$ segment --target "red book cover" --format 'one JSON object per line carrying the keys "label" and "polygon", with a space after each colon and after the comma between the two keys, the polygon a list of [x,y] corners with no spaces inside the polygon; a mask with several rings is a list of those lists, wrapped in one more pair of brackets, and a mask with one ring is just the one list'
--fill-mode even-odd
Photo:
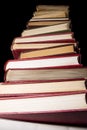
{"label": "red book cover", "polygon": [[63,125],[67,125],[80,126],[87,127],[87,110],[85,111],[78,111],[64,112],[56,113],[58,112],[50,113],[37,113],[39,114],[35,113],[28,113],[30,114],[26,113],[21,114],[19,113],[11,114],[7,114],[3,115],[5,114],[0,115],[0,118],[9,119],[21,121],[32,122],[43,123],[52,124]]}
{"label": "red book cover", "polygon": [[[55,124],[67,125],[82,126],[87,127],[87,97],[86,93],[79,93],[75,94],[64,95],[60,96],[58,95],[43,97],[45,96],[35,97],[19,97],[7,99],[1,99],[0,102],[2,102],[2,105],[6,106],[6,102],[8,105],[6,108],[6,109],[1,110],[0,114],[0,118],[10,119],[15,120],[34,122],[44,123]],[[57,103],[55,99],[55,104],[53,99],[57,98],[61,98],[60,97],[64,99],[62,100],[63,99],[57,101]],[[40,103],[39,105],[38,99],[41,99]],[[30,101],[32,101],[27,104],[28,103],[27,99]],[[48,102],[53,103],[47,105]],[[27,110],[28,104],[30,106]],[[60,109],[60,107],[61,105],[62,107],[62,109]],[[41,100],[46,98],[46,100]],[[58,104],[60,105],[58,105],[56,109],[56,106]],[[23,104],[21,105],[22,102],[24,102]],[[24,103],[25,104],[27,105],[25,107]],[[66,107],[63,108],[63,106],[64,106]],[[25,103],[24,101],[24,100],[26,101]],[[1,105],[0,109],[2,107]],[[31,102],[34,101],[36,102]],[[35,108],[34,106],[35,104]],[[53,105],[54,104],[56,105]]]}

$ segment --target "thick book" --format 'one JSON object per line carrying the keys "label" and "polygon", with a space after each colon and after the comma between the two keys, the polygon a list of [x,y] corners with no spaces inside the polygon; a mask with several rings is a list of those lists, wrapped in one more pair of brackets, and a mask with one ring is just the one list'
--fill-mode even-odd
{"label": "thick book", "polygon": [[52,47],[42,49],[31,51],[26,51],[20,52],[20,54],[18,58],[20,59],[31,58],[43,57],[52,56],[59,55],[72,54],[78,54],[76,53],[80,50],[72,44],[70,45],[71,44],[67,45],[64,45]]}
{"label": "thick book", "polygon": [[65,22],[67,23],[62,23],[57,25],[56,23],[56,25],[52,25],[44,27],[40,27],[33,29],[26,29],[22,31],[21,35],[22,37],[26,36],[30,36],[42,34],[47,34],[55,32],[57,33],[58,32],[64,32],[71,31],[70,22]]}
{"label": "thick book", "polygon": [[29,43],[23,42],[25,43],[20,43],[20,44],[12,42],[11,47],[10,48],[14,58],[17,59],[19,56],[21,52],[25,52],[34,50],[45,49],[46,48],[60,46],[65,45],[69,45],[73,44],[74,47],[78,49],[76,50],[79,50],[78,43],[79,42],[77,42],[73,39],[72,41],[68,42],[55,42],[51,43],[53,42],[47,43],[49,42],[45,43],[44,42],[38,43],[40,42],[32,43],[34,42],[27,44]]}
{"label": "thick book", "polygon": [[48,5],[40,4],[36,6],[36,11],[40,12],[41,11],[47,11],[54,10],[57,11],[55,10],[59,11],[63,11],[68,12],[69,10],[69,5],[49,5],[51,4]]}
{"label": "thick book", "polygon": [[58,24],[56,25],[61,24],[68,22],[69,21],[70,23],[70,27],[71,25],[71,20],[45,20],[43,18],[42,22],[41,20],[35,21],[31,21],[29,20],[26,25],[26,28],[29,29],[34,29],[35,28],[49,26],[54,25]]}
{"label": "thick book", "polygon": [[51,5],[37,5],[36,8],[36,10],[33,14],[32,20],[33,19],[37,18],[35,17],[38,16],[37,20],[39,17],[39,16],[43,16],[41,18],[45,19],[48,18],[52,18],[50,19],[56,18],[54,19],[61,18],[68,18],[69,16],[69,6],[67,5],[68,6],[62,5],[55,5],[57,6]]}
{"label": "thick book", "polygon": [[4,69],[5,71],[9,69],[19,69],[24,68],[22,69],[39,68],[49,68],[61,66],[61,67],[64,66],[68,66],[72,65],[70,66],[78,65],[82,65],[81,62],[81,55],[76,53],[77,54],[60,55],[62,56],[57,55],[59,56],[49,56],[43,57],[31,58],[17,59],[7,60],[4,66]]}
{"label": "thick book", "polygon": [[59,33],[45,34],[34,36],[20,37],[16,37],[13,39],[13,43],[18,43],[16,44],[25,43],[29,43],[27,44],[34,42],[32,43],[36,42],[34,43],[39,42],[37,43],[45,42],[43,43],[51,42],[49,43],[54,42],[69,42],[73,40],[75,40],[73,33],[74,32],[62,32],[64,33]]}
{"label": "thick book", "polygon": [[33,18],[60,18],[65,17],[63,18],[68,17],[68,14],[64,11],[51,10],[49,11],[42,11],[36,12],[38,11],[34,12],[32,19]]}
{"label": "thick book", "polygon": [[83,67],[80,65],[76,65],[72,66],[68,66],[49,68],[38,68],[22,69],[23,68],[19,69],[21,68],[17,69],[9,69],[6,71],[5,72],[4,77],[4,81],[11,81],[9,82],[18,81],[27,81],[25,80],[35,81],[39,80],[40,81],[48,81],[57,80],[70,79],[81,78],[85,78],[86,80],[87,76],[87,67]]}
{"label": "thick book", "polygon": [[40,82],[39,80],[35,82],[29,81],[23,82],[25,81],[13,82],[14,83],[10,82],[4,82],[0,83],[0,98],[6,97],[10,97],[25,96],[38,94],[41,95],[55,94],[59,94],[63,95],[65,93],[78,92],[82,92],[80,91],[85,92],[87,89],[87,81],[86,79],[82,79],[83,78],[79,79],[75,79],[59,80],[55,80],[48,82],[50,81],[44,81]]}
{"label": "thick book", "polygon": [[[54,5],[56,6],[52,5],[37,5],[36,8],[36,10],[33,14],[34,16],[39,15],[45,14],[49,13],[53,11],[57,12],[58,16],[55,17],[69,17],[68,13],[69,15],[69,6],[67,5],[68,6],[64,5]],[[50,15],[51,17],[51,14]],[[53,14],[53,16],[54,16],[54,15]],[[49,17],[49,16],[48,15],[48,17]]]}
{"label": "thick book", "polygon": [[44,123],[56,124],[60,124],[65,125],[63,124],[74,125],[82,126],[80,125],[87,126],[87,93],[85,92],[82,93],[78,93],[61,95],[53,95],[53,94],[49,96],[44,96],[46,95],[40,96],[34,96],[30,97],[26,96],[18,97],[14,97],[9,99],[7,98],[0,99],[0,105],[1,103],[0,110],[0,116],[1,118],[17,120],[24,121]]}

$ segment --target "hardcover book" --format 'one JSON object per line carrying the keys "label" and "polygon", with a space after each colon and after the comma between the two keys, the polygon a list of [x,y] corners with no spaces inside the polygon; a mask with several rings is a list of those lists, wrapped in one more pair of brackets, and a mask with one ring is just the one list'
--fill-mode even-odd
{"label": "hardcover book", "polygon": [[60,124],[65,125],[63,124],[74,125],[80,126],[82,125],[87,127],[87,96],[86,92],[82,93],[78,93],[61,95],[53,95],[53,94],[49,96],[36,96],[30,97],[26,96],[10,98],[11,99],[5,98],[1,99],[0,102],[1,106],[0,107],[0,116],[1,118],[17,120],[24,121],[34,122],[45,123],[56,124]]}
{"label": "hardcover book", "polygon": [[35,35],[46,34],[56,32],[58,32],[56,33],[65,31],[68,32],[66,31],[71,31],[70,24],[69,20],[68,22],[59,24],[57,25],[52,25],[44,27],[41,27],[33,29],[27,29],[23,30],[23,32],[21,34],[22,37],[27,36],[31,36]]}
{"label": "hardcover book", "polygon": [[68,17],[65,11],[58,11],[54,10],[56,11],[52,10],[50,11],[42,11],[36,12],[38,11],[34,12],[32,19],[33,18],[55,18]]}
{"label": "hardcover book", "polygon": [[59,33],[45,34],[34,36],[20,37],[16,37],[13,39],[13,43],[18,43],[16,44],[25,43],[29,43],[34,42],[32,43],[36,42],[34,43],[39,42],[37,43],[45,42],[43,43],[47,42],[45,43],[50,42],[50,43],[53,42],[69,42],[73,40],[75,41],[74,37],[73,36],[73,32],[64,32],[66,33],[62,32],[64,33]]}
{"label": "hardcover book", "polygon": [[31,29],[41,27],[52,25],[58,24],[56,25],[60,24],[65,23],[69,21],[70,21],[71,24],[71,21],[69,20],[51,20],[53,19],[47,20],[42,19],[44,20],[40,20],[38,19],[37,21],[33,21],[29,20],[27,23],[26,27],[29,29]]}
{"label": "hardcover book", "polygon": [[45,81],[60,80],[80,78],[85,78],[86,80],[87,76],[87,67],[83,67],[80,65],[75,65],[73,66],[68,66],[49,68],[35,68],[25,69],[21,68],[17,69],[18,68],[14,69],[7,69],[9,70],[5,71],[4,80],[7,81],[12,81],[10,82],[17,81],[27,81],[25,80],[35,81],[39,80],[40,81]]}
{"label": "hardcover book", "polygon": [[63,11],[68,12],[69,10],[69,6],[67,5],[49,5],[51,4],[48,5],[40,4],[36,6],[36,11],[39,11],[37,12],[42,11],[48,11],[52,10]]}
{"label": "hardcover book", "polygon": [[36,94],[36,95],[40,94],[38,95],[45,95],[43,94],[48,95],[56,94],[63,95],[65,93],[71,93],[82,92],[80,91],[85,92],[87,89],[87,81],[86,79],[82,79],[83,78],[79,79],[73,79],[59,80],[55,80],[48,82],[50,81],[42,81],[42,82],[38,80],[36,82],[28,81],[30,80],[23,82],[25,81],[13,82],[14,83],[10,82],[4,82],[0,83],[0,98],[20,96],[31,96]]}
{"label": "hardcover book", "polygon": [[76,47],[72,44],[73,45],[64,45],[60,46],[56,47],[58,46],[46,48],[33,51],[30,51],[20,52],[19,59],[31,58],[42,57],[52,56],[59,55],[71,54],[69,55],[73,54],[77,54],[78,50],[79,49],[75,48]]}
{"label": "hardcover book", "polygon": [[55,68],[59,66],[63,67],[64,66],[73,66],[77,65],[81,66],[80,65],[82,66],[81,61],[81,55],[76,53],[77,54],[72,54],[57,56],[50,56],[46,57],[48,56],[45,57],[31,58],[17,59],[9,60],[5,63],[4,68],[5,71],[9,69],[19,69],[24,68],[22,69],[39,68],[50,68],[55,67]]}

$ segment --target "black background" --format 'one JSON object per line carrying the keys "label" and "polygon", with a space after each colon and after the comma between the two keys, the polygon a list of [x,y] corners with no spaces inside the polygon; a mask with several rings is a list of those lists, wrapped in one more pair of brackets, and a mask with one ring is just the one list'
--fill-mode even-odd
{"label": "black background", "polygon": [[87,57],[86,38],[86,18],[87,17],[86,10],[87,7],[86,6],[85,7],[86,3],[85,1],[81,2],[83,1],[65,0],[33,0],[23,1],[23,0],[18,2],[17,0],[13,1],[5,1],[3,0],[1,4],[0,5],[0,81],[3,81],[4,79],[4,65],[8,59],[13,59],[13,57],[12,53],[10,49],[10,47],[12,43],[13,38],[20,36],[21,32],[27,27],[25,26],[27,22],[32,16],[32,15],[36,8],[36,5],[41,4],[62,4],[69,5],[70,7],[70,16],[72,24],[72,30],[76,39],[79,43],[79,47],[81,48],[82,61],[81,61],[84,66],[87,66],[87,62],[86,57]]}

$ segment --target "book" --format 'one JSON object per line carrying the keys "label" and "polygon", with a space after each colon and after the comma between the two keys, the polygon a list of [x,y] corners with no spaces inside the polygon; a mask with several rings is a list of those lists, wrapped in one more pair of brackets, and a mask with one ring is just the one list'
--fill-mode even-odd
{"label": "book", "polygon": [[57,12],[64,11],[66,13],[70,12],[69,11],[69,5],[37,5],[36,7],[36,11],[34,12],[40,13],[41,11],[41,14],[44,10],[44,12],[46,11],[50,12],[48,11],[59,11]]}
{"label": "book", "polygon": [[47,43],[48,42],[52,43],[50,42],[69,42],[73,40],[75,41],[75,39],[73,35],[73,32],[67,32],[63,33],[59,33],[45,34],[34,36],[29,36],[23,37],[19,36],[21,37],[16,37],[13,39],[13,43],[18,43],[16,44],[25,43],[29,43],[34,42],[32,43],[36,42],[34,43],[38,42],[38,43],[42,42],[46,43],[45,42]]}
{"label": "book", "polygon": [[52,25],[58,24],[56,25],[61,24],[69,21],[72,22],[69,20],[44,20],[44,19],[41,21],[42,20],[34,21],[29,20],[26,25],[26,28],[30,29],[38,27],[36,28],[41,27]]}
{"label": "book", "polygon": [[41,18],[32,18],[28,21],[32,22],[33,20],[33,22],[37,21],[35,22],[40,21],[44,21],[42,20],[46,21],[50,21],[48,20],[54,21],[58,20],[59,21],[66,21],[71,20],[67,17],[63,18],[65,17],[61,18],[45,18],[47,19]]}
{"label": "book", "polygon": [[29,43],[23,42],[25,43],[20,43],[20,44],[12,42],[11,47],[10,48],[13,55],[14,59],[17,59],[19,56],[21,52],[33,51],[34,50],[45,49],[51,47],[53,47],[65,45],[69,45],[73,44],[74,48],[78,48],[76,49],[79,50],[78,43],[76,40],[75,42],[73,38],[73,40],[69,42],[52,42],[54,43],[50,42],[51,43],[47,42],[48,43],[44,42],[39,43],[41,42],[32,43],[34,42],[27,44]]}
{"label": "book", "polygon": [[41,27],[33,29],[26,29],[22,31],[21,35],[22,37],[27,36],[31,36],[35,35],[46,34],[56,32],[64,32],[62,31],[66,32],[64,31],[68,32],[66,31],[71,31],[70,24],[69,22],[65,22],[67,23],[63,23],[56,25],[58,24],[54,25],[50,25],[45,27]]}
{"label": "book", "polygon": [[61,94],[61,95],[65,93],[78,92],[82,92],[80,91],[85,92],[87,89],[87,79],[82,79],[82,78],[80,79],[72,79],[68,80],[70,79],[64,80],[55,80],[48,82],[49,81],[44,81],[40,82],[39,80],[35,82],[30,81],[12,82],[14,83],[8,82],[4,82],[0,83],[0,98],[7,97],[23,96],[27,96],[31,95],[31,96],[36,94],[37,96],[37,94],[41,95],[46,94],[44,95],[57,94]]}
{"label": "book", "polygon": [[71,45],[64,45],[60,46],[56,47],[58,46],[46,48],[33,51],[27,51],[23,52],[25,51],[21,52],[20,51],[19,59],[32,58],[41,57],[45,56],[43,57],[49,56],[58,55],[71,54],[76,54],[77,52],[77,48],[75,48],[73,44]]}
{"label": "book", "polygon": [[18,59],[7,60],[7,61],[4,66],[4,69],[5,71],[9,69],[20,69],[18,68],[22,69],[21,68],[25,69],[32,68],[46,68],[62,66],[68,66],[72,65],[70,66],[77,65],[82,65],[81,62],[81,55],[76,53],[77,54],[71,54],[59,56],[51,56],[32,58]]}
{"label": "book", "polygon": [[[58,17],[66,17],[66,16],[69,12],[69,10],[57,10],[53,9],[55,10],[51,9],[53,10],[38,10],[40,11],[37,10],[33,12],[33,17],[36,16],[41,16],[47,14],[51,13],[51,12],[55,13],[53,12],[57,13],[56,12],[58,13]],[[50,15],[51,15],[52,14],[50,14]],[[48,17],[49,17],[49,16],[48,15]],[[53,17],[54,17],[54,16],[53,15]],[[57,16],[56,15],[56,17],[57,17]],[[43,18],[44,18],[44,17],[43,16]]]}
{"label": "book", "polygon": [[19,69],[21,68],[17,69],[9,69],[6,71],[5,72],[4,77],[4,81],[8,81],[6,82],[11,81],[9,82],[18,81],[28,81],[26,80],[33,81],[37,81],[37,80],[41,81],[45,81],[60,80],[80,78],[85,78],[86,80],[87,76],[87,67],[83,67],[80,65],[75,65],[73,66],[68,66],[49,68],[38,68],[22,69],[23,68]]}
{"label": "book", "polygon": [[66,12],[64,11],[58,11],[54,10],[56,11],[52,10],[50,11],[41,11],[37,12],[39,11],[34,12],[32,19],[33,18],[57,18],[68,17]]}
{"label": "book", "polygon": [[69,5],[49,5],[51,4],[48,5],[40,4],[36,6],[36,11],[48,11],[52,10],[63,11],[68,12],[69,10]]}
{"label": "book", "polygon": [[37,122],[41,123],[58,124],[79,125],[87,126],[87,95],[85,91],[84,93],[80,93],[61,95],[43,96],[27,97],[29,96],[23,97],[16,97],[8,99],[9,98],[4,99],[6,98],[0,99],[1,108],[0,106],[0,116],[1,118],[17,120],[22,121]]}
{"label": "book", "polygon": [[[51,20],[55,20],[53,19],[58,20],[64,20],[69,19],[69,6],[67,5],[68,6],[65,5],[38,5],[36,6],[36,10],[33,14],[33,17],[29,20],[31,21],[35,20],[39,20],[38,21],[43,19],[44,20],[50,19]],[[39,11],[38,8],[38,7],[40,7]],[[45,7],[43,8],[42,6],[43,6]]]}

